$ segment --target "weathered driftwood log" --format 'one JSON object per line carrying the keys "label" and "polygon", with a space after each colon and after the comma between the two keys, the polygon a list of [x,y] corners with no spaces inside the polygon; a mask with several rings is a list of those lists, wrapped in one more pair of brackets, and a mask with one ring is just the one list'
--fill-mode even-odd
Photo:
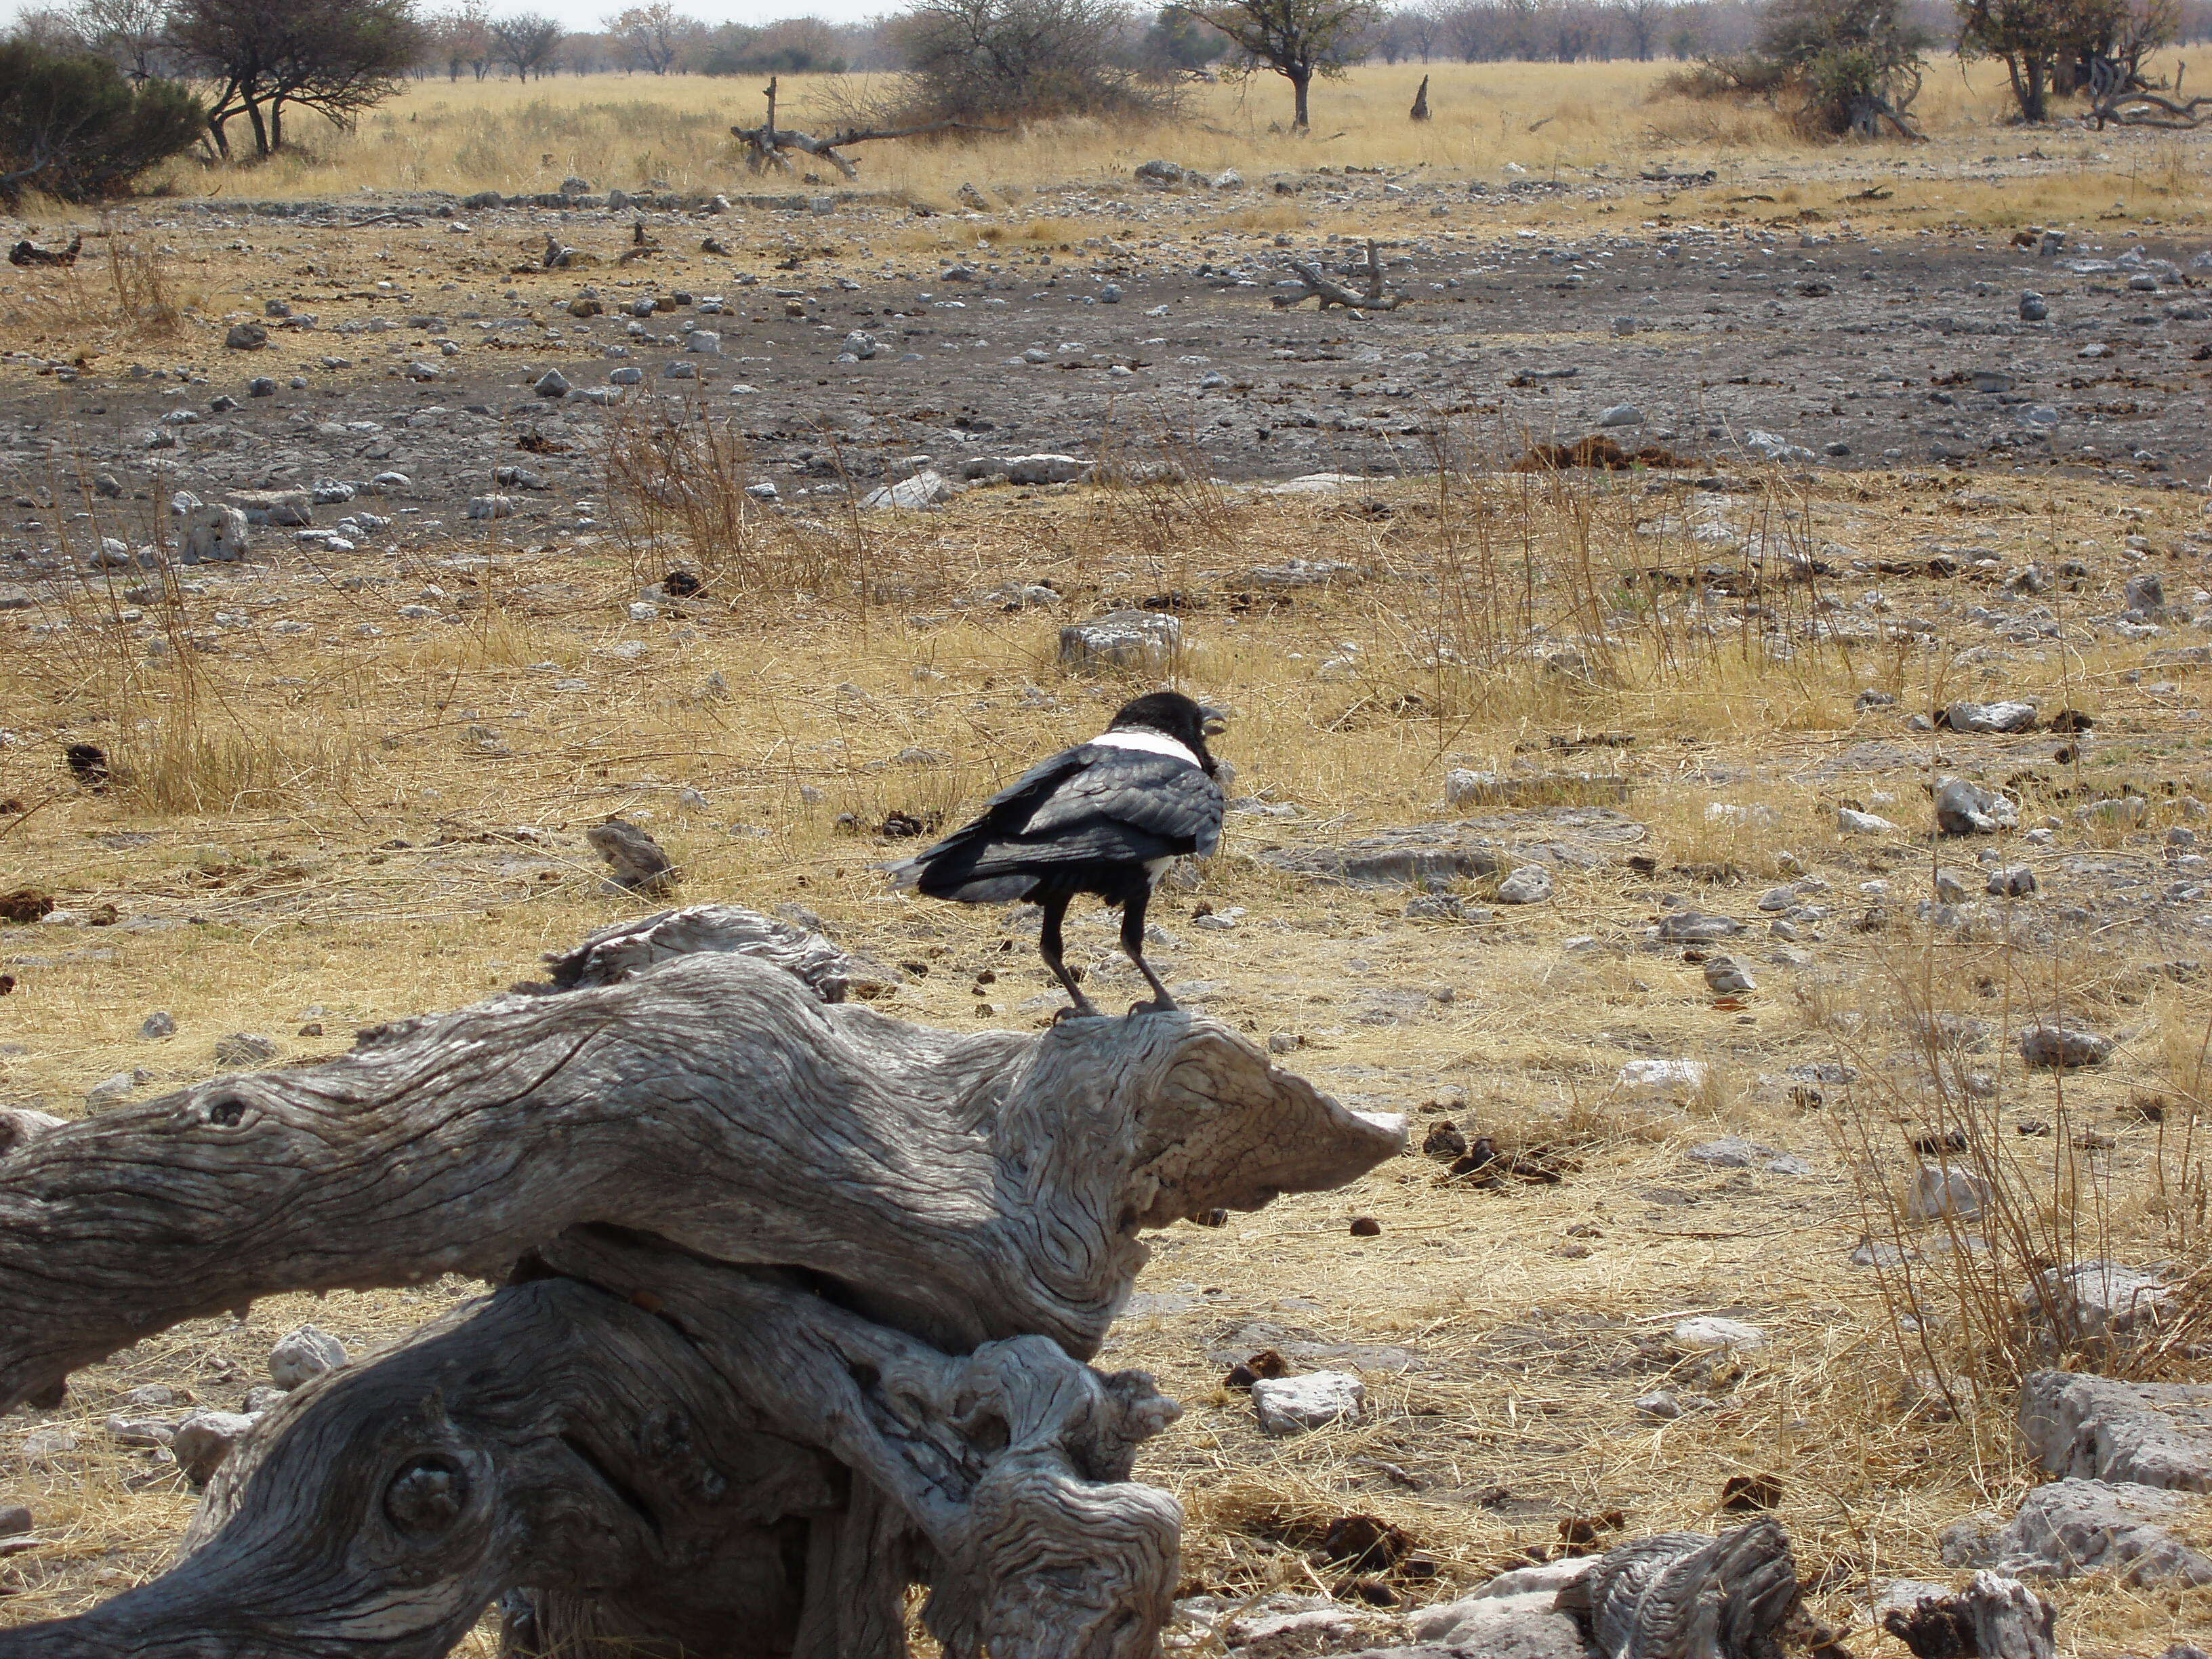
{"label": "weathered driftwood log", "polygon": [[1042,1035],[947,1033],[817,1000],[797,978],[750,956],[681,957],[625,983],[550,996],[501,997],[457,1012],[372,1029],[347,1056],[303,1070],[225,1077],[33,1138],[0,1164],[0,1407],[179,1320],[219,1313],[272,1291],[404,1285],[458,1270],[496,1277],[525,1252],[578,1223],[629,1225],[725,1261],[803,1268],[839,1279],[864,1310],[955,1351],[1006,1335],[1043,1334],[1082,1358],[1095,1352],[1144,1254],[1136,1232],[1216,1208],[1257,1208],[1281,1192],[1338,1186],[1396,1149],[1398,1128],[1344,1111],[1218,1023],[1176,1016],[1070,1021]]}
{"label": "weathered driftwood log", "polygon": [[1958,1655],[1978,1655],[1983,1659],[2051,1659],[2055,1652],[2055,1609],[2029,1586],[2015,1578],[1984,1570],[1976,1571],[1966,1589],[1954,1592],[1927,1585],[1925,1594],[1881,1608],[1878,1621],[1882,1629],[1903,1641],[1917,1659],[1952,1659]]}
{"label": "weathered driftwood log", "polygon": [[550,982],[519,983],[514,990],[527,994],[618,984],[678,956],[728,952],[757,957],[799,978],[822,1001],[872,1000],[891,994],[901,981],[897,973],[841,948],[820,934],[738,906],[706,904],[619,922],[595,933],[570,950],[545,953]]}
{"label": "weathered driftwood log", "polygon": [[1327,276],[1316,261],[1291,261],[1290,270],[1301,283],[1303,291],[1295,295],[1271,295],[1271,303],[1278,308],[1291,307],[1311,297],[1319,299],[1319,309],[1325,311],[1333,305],[1360,311],[1393,311],[1406,302],[1403,294],[1386,294],[1376,243],[1370,239],[1366,242],[1364,264],[1351,267],[1348,274],[1364,281],[1365,293],[1358,293]]}
{"label": "weathered driftwood log", "polygon": [[82,1616],[0,1637],[9,1659],[343,1654],[411,1659],[444,1654],[493,1600],[505,1596],[512,1650],[564,1656],[798,1655],[828,1659],[902,1654],[906,1583],[931,1584],[928,1624],[949,1654],[1143,1659],[1170,1609],[1180,1514],[1165,1493],[1126,1484],[1134,1447],[1176,1415],[1140,1372],[1100,1376],[1040,1337],[1018,1338],[951,1357],[774,1277],[702,1261],[643,1239],[579,1231],[559,1243],[545,1264],[566,1273],[515,1285],[428,1328],[374,1363],[333,1372],[289,1397],[216,1477],[175,1570]]}
{"label": "weathered driftwood log", "polygon": [[1772,1516],[1764,1516],[1717,1538],[1694,1533],[1662,1534],[1639,1539],[1610,1552],[1583,1577],[1561,1593],[1560,1605],[1586,1612],[1595,1645],[1609,1659],[1780,1659],[1779,1631],[1799,1601],[1798,1579],[1787,1534]]}
{"label": "weathered driftwood log", "polygon": [[1347,1181],[1402,1145],[1397,1123],[1347,1114],[1218,1024],[1181,1015],[1067,1022],[1042,1035],[941,1033],[823,1000],[849,985],[833,948],[744,913],[707,908],[626,923],[552,959],[556,987],[365,1033],[353,1054],[301,1071],[222,1079],[136,1109],[30,1133],[0,1164],[0,1385],[10,1399],[52,1389],[70,1369],[177,1321],[276,1290],[399,1284],[454,1268],[514,1276],[495,1296],[288,1399],[218,1474],[176,1570],[79,1618],[0,1636],[5,1659],[257,1659],[281,1655],[423,1659],[447,1650],[491,1599],[503,1599],[511,1653],[580,1659],[885,1659],[902,1652],[905,1586],[930,1584],[929,1626],[952,1659],[1141,1659],[1153,1650],[1176,1577],[1179,1511],[1164,1495],[1127,1483],[1134,1447],[1176,1415],[1144,1376],[1087,1368],[1144,1255],[1139,1229]]}

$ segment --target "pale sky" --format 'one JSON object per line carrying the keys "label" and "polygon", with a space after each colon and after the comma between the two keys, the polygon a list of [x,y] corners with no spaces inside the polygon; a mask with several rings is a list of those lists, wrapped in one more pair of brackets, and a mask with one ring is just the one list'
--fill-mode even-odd
{"label": "pale sky", "polygon": [[[710,23],[734,21],[757,24],[793,15],[815,15],[836,22],[858,21],[898,9],[896,0],[783,0],[732,4],[725,0],[702,0],[702,3],[681,5],[680,9]],[[630,0],[487,0],[492,11],[538,11],[556,18],[573,30],[595,30],[602,20]],[[64,9],[64,0],[0,0],[0,23],[12,22],[20,13],[52,5]],[[423,9],[438,9],[434,0]]]}

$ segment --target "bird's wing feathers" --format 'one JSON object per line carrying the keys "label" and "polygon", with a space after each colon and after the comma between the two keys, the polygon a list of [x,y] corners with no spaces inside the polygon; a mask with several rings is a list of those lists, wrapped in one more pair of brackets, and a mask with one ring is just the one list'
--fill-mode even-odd
{"label": "bird's wing feathers", "polygon": [[1026,837],[1079,831],[1098,818],[1179,844],[1202,855],[1212,853],[1218,840],[1224,801],[1218,786],[1198,767],[1140,751],[1087,746],[1089,757],[1083,769],[1066,776],[1040,800],[1019,828]]}
{"label": "bird's wing feathers", "polygon": [[1040,876],[1045,870],[1091,863],[1142,864],[1188,853],[1207,856],[1218,844],[1224,803],[1218,786],[1199,768],[1144,751],[1082,744],[1047,759],[990,799],[976,819],[896,869],[900,883],[949,896],[997,898],[1004,895],[982,890],[1020,871]]}

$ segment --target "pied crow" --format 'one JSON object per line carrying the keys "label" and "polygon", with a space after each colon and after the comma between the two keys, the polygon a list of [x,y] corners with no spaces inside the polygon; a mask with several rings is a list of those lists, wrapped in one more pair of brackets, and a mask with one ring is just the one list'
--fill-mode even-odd
{"label": "pied crow", "polygon": [[1120,708],[1104,734],[1044,760],[988,801],[977,820],[890,870],[896,884],[929,896],[969,903],[1033,901],[1044,908],[1039,947],[1044,962],[1070,994],[1078,1017],[1098,1013],[1063,962],[1062,921],[1072,899],[1088,892],[1121,909],[1121,945],[1155,993],[1154,1001],[1133,1006],[1131,1012],[1172,1011],[1176,1005],[1141,952],[1152,883],[1175,857],[1212,854],[1218,842],[1225,804],[1206,738],[1221,729],[1221,715],[1178,692],[1159,692],[1136,698]]}

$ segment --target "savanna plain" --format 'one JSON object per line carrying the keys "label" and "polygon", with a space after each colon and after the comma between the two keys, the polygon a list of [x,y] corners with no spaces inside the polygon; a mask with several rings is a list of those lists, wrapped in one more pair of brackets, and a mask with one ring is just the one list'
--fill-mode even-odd
{"label": "savanna plain", "polygon": [[[1932,76],[1919,145],[1803,143],[1765,110],[1671,98],[1651,65],[1431,66],[1432,122],[1404,120],[1420,67],[1367,68],[1316,88],[1313,137],[1283,132],[1275,84],[1201,88],[1177,120],[1136,132],[1076,123],[970,143],[869,144],[858,181],[748,175],[726,132],[759,118],[750,84],[689,78],[418,87],[256,171],[173,167],[164,194],[98,215],[33,205],[5,239],[85,240],[76,264],[0,279],[0,1105],[76,1119],[250,1063],[295,1066],[343,1051],[354,1028],[490,996],[595,929],[665,904],[611,890],[584,832],[612,816],[649,830],[679,868],[678,902],[728,902],[797,918],[900,973],[884,1012],[957,1030],[1042,1027],[1060,1003],[1022,917],[891,896],[881,867],[1137,692],[1169,682],[1226,709],[1232,800],[1221,854],[1163,887],[1153,953],[1172,988],[1351,1106],[1407,1115],[1409,1149],[1350,1188],[1164,1232],[1102,1364],[1149,1369],[1186,1411],[1137,1465],[1185,1505],[1184,1594],[1217,1609],[1328,1608],[1384,1646],[1407,1613],[1535,1557],[1771,1511],[1786,1527],[1823,1640],[1899,1656],[1872,1607],[1892,1580],[1964,1581],[1958,1522],[2005,1522],[2047,1479],[2018,1432],[2021,1377],[2053,1366],[2161,1383],[2212,1383],[2205,1057],[2212,1048],[2211,683],[2204,136],[2006,125],[1995,70]],[[109,1421],[239,1407],[277,1337],[312,1322],[361,1356],[485,1287],[457,1279],[411,1291],[276,1297],[143,1341],[0,1425],[0,1506],[29,1506],[33,1544],[0,1558],[0,1629],[71,1613],[161,1571],[198,1498],[163,1446],[120,1441]],[[2115,1556],[2042,1580],[2064,1655],[2149,1655],[2212,1630],[2212,1588]],[[1272,1438],[1228,1373],[1261,1352],[1364,1382],[1358,1419]],[[1273,308],[1291,259],[1344,264],[1372,240],[1397,310]],[[1176,623],[1159,658],[1121,668],[1064,658],[1060,630],[1127,610]],[[245,557],[179,563],[175,492],[253,510]],[[1105,915],[1078,912],[1071,952],[1103,1000],[1137,994]],[[2212,1504],[2185,1492],[2157,1522],[2185,1558],[2212,1556]],[[821,125],[834,88],[791,76],[782,119]],[[1984,826],[1946,834],[1938,793],[1973,785]],[[1178,1626],[1172,1640],[1235,1647],[1228,1622]],[[2107,1320],[2078,1304],[2119,1282],[2136,1287]]]}

